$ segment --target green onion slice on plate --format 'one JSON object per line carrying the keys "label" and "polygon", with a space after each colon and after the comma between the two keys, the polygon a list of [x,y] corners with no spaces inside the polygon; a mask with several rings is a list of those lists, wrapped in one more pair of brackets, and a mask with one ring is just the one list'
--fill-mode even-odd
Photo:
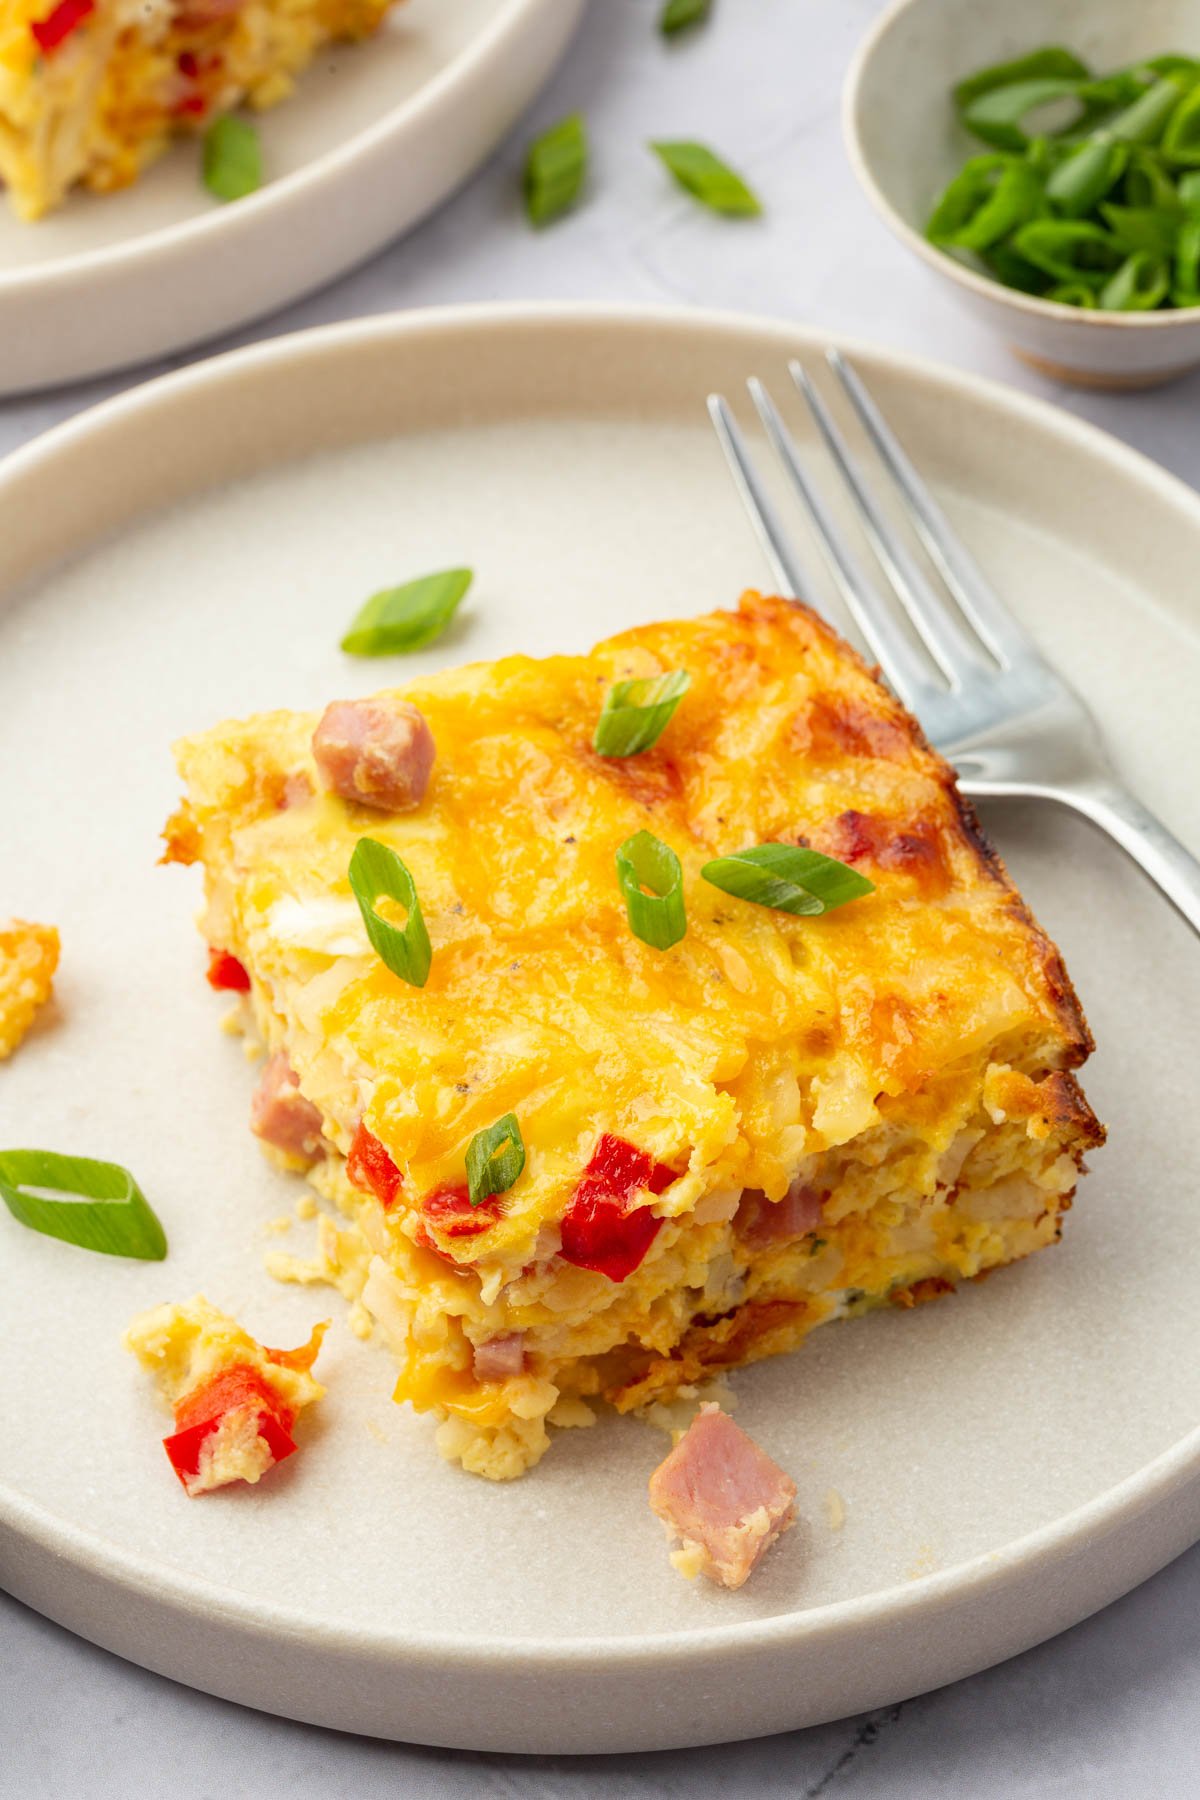
{"label": "green onion slice on plate", "polygon": [[761,906],[803,916],[819,916],[874,891],[874,884],[851,867],[810,849],[778,843],[766,843],[707,863],[701,870],[702,878],[728,894]]}
{"label": "green onion slice on plate", "polygon": [[516,1181],[525,1167],[526,1153],[516,1115],[510,1112],[490,1127],[475,1134],[467,1148],[466,1161],[470,1204],[475,1207],[491,1195],[507,1191]]}
{"label": "green onion slice on plate", "polygon": [[[349,866],[349,883],[357,900],[370,941],[387,968],[410,985],[423,988],[428,978],[432,958],[431,947],[415,883],[404,861],[387,846],[371,838],[361,838],[357,844]],[[383,898],[405,907],[407,918],[402,926],[380,915],[378,903]]]}
{"label": "green onion slice on plate", "polygon": [[143,1260],[162,1260],[167,1255],[167,1241],[162,1227],[131,1173],[118,1164],[38,1150],[0,1151],[0,1195],[14,1219],[33,1230],[99,1253]]}
{"label": "green onion slice on plate", "polygon": [[366,601],[341,642],[341,649],[349,654],[367,657],[413,652],[432,643],[446,630],[473,580],[473,570],[458,567],[422,577],[401,586],[377,592]]}
{"label": "green onion slice on plate", "polygon": [[655,949],[668,949],[685,937],[687,928],[680,860],[671,847],[643,829],[627,839],[616,852],[618,881],[625,900],[630,929],[640,939]]}
{"label": "green onion slice on plate", "polygon": [[244,198],[261,187],[263,178],[261,145],[258,131],[253,125],[233,115],[225,115],[214,120],[205,135],[203,143],[203,179],[208,191],[216,198],[226,202]]}
{"label": "green onion slice on plate", "polygon": [[756,216],[762,213],[761,203],[745,181],[705,145],[692,141],[653,141],[649,146],[659,157],[681,187],[709,209],[727,216]]}
{"label": "green onion slice on plate", "polygon": [[557,218],[571,207],[579,195],[587,172],[588,144],[583,116],[578,113],[568,116],[533,141],[527,154],[524,181],[524,191],[527,216],[534,225],[541,226]]}
{"label": "green onion slice on plate", "polygon": [[690,672],[680,669],[655,677],[616,682],[608,692],[593,737],[593,749],[602,756],[623,757],[638,754],[652,747],[661,736],[691,682]]}

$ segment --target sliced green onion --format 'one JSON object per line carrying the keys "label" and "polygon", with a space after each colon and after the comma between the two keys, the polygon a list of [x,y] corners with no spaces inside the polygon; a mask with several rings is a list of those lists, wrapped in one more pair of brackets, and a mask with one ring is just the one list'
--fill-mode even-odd
{"label": "sliced green onion", "polygon": [[1185,88],[1200,82],[1200,62],[1195,57],[1177,53],[1167,53],[1145,61],[1140,67],[1156,75],[1177,77]]}
{"label": "sliced green onion", "polygon": [[1107,129],[1110,134],[1131,143],[1152,144],[1158,141],[1178,104],[1181,90],[1178,83],[1168,76],[1156,82],[1140,98],[1109,122]]}
{"label": "sliced green onion", "polygon": [[962,114],[964,124],[977,137],[1001,150],[1020,152],[1028,148],[1030,136],[1024,128],[1024,122],[1029,115],[1057,101],[1078,98],[1081,83],[1076,79],[1051,77],[1025,80],[989,90],[966,106]]}
{"label": "sliced green onion", "polygon": [[1017,230],[1011,245],[1019,255],[1061,282],[1078,281],[1100,285],[1123,261],[1122,253],[1108,232],[1086,221],[1041,219],[1029,222]]}
{"label": "sliced green onion", "polygon": [[593,735],[593,748],[600,756],[625,757],[641,753],[655,744],[666,728],[691,681],[689,671],[679,669],[661,676],[616,682],[608,692]]}
{"label": "sliced green onion", "polygon": [[1064,216],[1077,218],[1092,210],[1116,185],[1126,171],[1130,152],[1125,144],[1105,138],[1098,138],[1087,142],[1054,169],[1046,182],[1045,195]]}
{"label": "sliced green onion", "polygon": [[[349,864],[349,882],[360,908],[367,934],[378,955],[392,972],[414,987],[423,987],[428,979],[432,957],[430,943],[413,877],[402,859],[387,846],[371,838],[359,839]],[[406,909],[407,919],[402,927],[382,917],[376,908],[382,897],[398,903]]]}
{"label": "sliced green onion", "polygon": [[450,569],[414,580],[402,586],[377,592],[366,601],[341,642],[341,649],[349,654],[369,657],[412,652],[434,642],[447,628],[473,580],[473,570]]}
{"label": "sliced green onion", "polygon": [[1020,256],[1007,244],[1000,244],[981,254],[981,260],[993,275],[1007,286],[1031,294],[1042,295],[1050,281],[1047,273]]}
{"label": "sliced green onion", "polygon": [[701,870],[701,877],[724,892],[757,905],[802,916],[818,916],[874,891],[874,883],[843,863],[806,848],[777,843],[766,843],[707,863]]}
{"label": "sliced green onion", "polygon": [[475,1207],[491,1195],[507,1191],[516,1181],[525,1167],[526,1153],[517,1118],[511,1111],[490,1127],[475,1134],[467,1148],[466,1161],[470,1204]]}
{"label": "sliced green onion", "polygon": [[524,193],[527,216],[534,225],[541,226],[557,218],[570,209],[581,191],[588,167],[588,143],[583,115],[576,113],[565,118],[533,141],[528,150],[524,178]]}
{"label": "sliced green onion", "polygon": [[1177,307],[1200,307],[1200,218],[1188,220],[1180,231],[1176,248],[1172,299]]}
{"label": "sliced green onion", "polygon": [[1000,156],[973,157],[942,195],[927,228],[927,236],[935,243],[980,251],[990,248],[1036,214],[1042,198],[1042,184],[1037,174],[1024,161]]}
{"label": "sliced green onion", "polygon": [[[928,239],[956,255],[974,259],[1006,286],[1063,304],[1129,311],[1190,304],[1200,296],[1200,270],[1193,271],[1188,221],[1200,217],[1200,57],[1165,53],[1097,77],[1061,46],[1049,45],[1017,59],[978,71],[953,88],[954,102],[963,124],[999,154],[971,158],[942,192],[926,227]],[[1058,121],[1040,116],[1057,104]]]}
{"label": "sliced green onion", "polygon": [[1099,126],[1108,131],[1114,119],[1138,101],[1153,84],[1154,74],[1143,65],[1138,68],[1120,70],[1106,76],[1090,80],[1081,85],[1079,97],[1084,107],[1083,115],[1072,128],[1075,135],[1083,135]]}
{"label": "sliced green onion", "polygon": [[253,125],[231,114],[215,119],[205,134],[203,142],[203,179],[208,191],[218,199],[227,202],[243,198],[260,188],[263,180],[261,145],[258,131]]}
{"label": "sliced green onion", "polygon": [[953,99],[960,112],[981,96],[995,89],[1010,86],[1018,82],[1044,78],[1087,80],[1091,74],[1088,67],[1071,52],[1061,46],[1048,46],[1016,59],[987,67],[958,83],[953,90]]}
{"label": "sliced green onion", "polygon": [[1126,252],[1145,251],[1168,258],[1172,254],[1180,224],[1179,213],[1162,209],[1125,207],[1113,204],[1105,204],[1099,209],[1114,239]]}
{"label": "sliced green onion", "polygon": [[144,1260],[162,1260],[167,1255],[167,1241],[162,1227],[131,1173],[118,1164],[38,1150],[0,1151],[0,1194],[13,1217],[32,1230],[100,1253]]}
{"label": "sliced green onion", "polygon": [[687,928],[684,902],[682,869],[677,855],[669,846],[643,829],[627,839],[616,852],[618,881],[625,900],[630,929],[640,939],[655,949],[668,949],[684,937]]}
{"label": "sliced green onion", "polygon": [[679,185],[710,210],[729,216],[756,216],[762,213],[761,203],[743,179],[705,145],[691,141],[653,141],[650,146],[669,170]]}
{"label": "sliced green onion", "polygon": [[1123,198],[1126,205],[1136,208],[1148,208],[1161,211],[1178,211],[1184,203],[1182,181],[1178,190],[1155,151],[1136,146],[1131,153],[1130,164],[1124,180]]}
{"label": "sliced green onion", "polygon": [[1200,85],[1182,98],[1170,116],[1161,140],[1161,149],[1173,162],[1191,165],[1200,164]]}
{"label": "sliced green onion", "polygon": [[659,21],[659,30],[668,36],[706,19],[711,9],[711,0],[666,0]]}
{"label": "sliced green onion", "polygon": [[1087,309],[1095,309],[1097,305],[1097,295],[1094,289],[1081,282],[1067,282],[1048,289],[1043,297],[1048,300],[1062,304]]}
{"label": "sliced green onion", "polygon": [[1156,308],[1168,294],[1171,280],[1169,265],[1163,257],[1144,250],[1133,253],[1099,292],[1098,305],[1101,310],[1113,312],[1147,311]]}

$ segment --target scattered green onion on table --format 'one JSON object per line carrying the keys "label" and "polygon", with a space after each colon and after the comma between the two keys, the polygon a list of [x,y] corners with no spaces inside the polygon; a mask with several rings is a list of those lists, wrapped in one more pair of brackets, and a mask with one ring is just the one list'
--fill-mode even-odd
{"label": "scattered green onion on table", "polygon": [[933,244],[981,267],[1005,285],[1061,304],[1113,313],[1200,305],[1200,59],[1169,53],[1099,77],[1067,49],[1049,45],[1015,61],[981,70],[958,84],[952,95],[961,124],[988,148],[969,158],[939,198],[925,229]]}

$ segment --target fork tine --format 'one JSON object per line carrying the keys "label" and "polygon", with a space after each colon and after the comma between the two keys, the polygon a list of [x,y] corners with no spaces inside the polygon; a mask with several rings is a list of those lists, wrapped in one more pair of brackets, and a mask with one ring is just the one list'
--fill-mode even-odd
{"label": "fork tine", "polygon": [[951,607],[939,596],[877,504],[843,436],[824,401],[801,364],[794,359],[788,365],[792,378],[812,413],[824,441],[853,498],[872,549],[923,642],[953,688],[960,688],[968,678],[992,675],[994,666],[981,654],[978,641],[967,632]]}
{"label": "fork tine", "polygon": [[828,364],[840,381],[872,443],[902,495],[915,528],[929,554],[970,623],[1002,666],[1041,658],[1034,644],[1006,607],[960,539],[892,431],[853,365],[834,347],[826,351]]}
{"label": "fork tine", "polygon": [[753,463],[742,433],[724,397],[715,393],[709,395],[707,403],[710,417],[739,493],[783,597],[795,599],[812,589]]}
{"label": "fork tine", "polygon": [[861,567],[805,473],[795,445],[768,393],[757,378],[751,378],[747,385],[771,443],[791,479],[811,518],[822,550],[850,612],[902,701],[915,712],[931,708],[946,692],[931,679],[923,659],[900,629],[889,604],[881,598]]}

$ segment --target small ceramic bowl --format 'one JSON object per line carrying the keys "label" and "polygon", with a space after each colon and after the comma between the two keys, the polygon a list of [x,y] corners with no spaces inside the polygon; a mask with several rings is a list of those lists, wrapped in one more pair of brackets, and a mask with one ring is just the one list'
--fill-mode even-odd
{"label": "small ceramic bowl", "polygon": [[1167,51],[1200,54],[1200,0],[1002,0],[895,0],[861,46],[846,80],[844,122],[849,155],[868,196],[894,233],[956,290],[965,306],[996,329],[1022,359],[1057,378],[1085,386],[1118,388],[1150,386],[1200,365],[1200,308],[1119,314],[1079,309],[1016,292],[932,246],[922,234],[933,202],[969,155],[986,149],[960,127],[949,96],[955,83],[973,71],[1052,43],[1071,49],[1100,73]]}

